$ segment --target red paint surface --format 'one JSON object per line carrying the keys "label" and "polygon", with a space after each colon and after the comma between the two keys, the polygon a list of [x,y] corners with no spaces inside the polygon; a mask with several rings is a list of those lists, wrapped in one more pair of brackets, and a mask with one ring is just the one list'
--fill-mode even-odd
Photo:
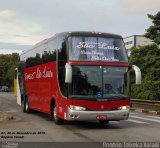
{"label": "red paint surface", "polygon": [[88,110],[99,111],[103,110],[106,111],[112,110],[116,109],[121,106],[130,105],[130,100],[125,100],[109,101],[104,101],[106,102],[102,101],[92,101],[84,100],[86,101],[82,100],[73,100],[73,105],[78,106],[86,107]]}
{"label": "red paint surface", "polygon": [[54,94],[58,94],[59,98],[60,97],[57,78],[56,62],[51,62],[49,63],[40,65],[24,69],[24,76],[25,84],[29,101],[31,109],[35,109],[43,112],[50,113],[50,107],[51,99],[54,98],[57,100],[58,97]]}
{"label": "red paint surface", "polygon": [[[67,112],[67,109],[69,105],[81,106],[86,108],[89,110],[99,111],[102,110],[113,110],[121,106],[128,105],[130,105],[130,100],[126,100],[108,101],[104,102],[102,101],[98,101],[80,100],[68,99],[62,96],[59,87],[58,82],[57,63],[55,62],[51,62],[49,63],[40,65],[24,69],[24,77],[29,103],[31,108],[42,112],[50,114],[51,99],[55,99],[57,106],[57,113],[58,117],[64,118],[64,113]],[[120,66],[127,66],[128,68],[128,63],[110,63],[104,64],[106,63],[100,63],[101,65]],[[72,64],[80,64],[91,65],[88,61],[87,63],[81,62],[69,62]],[[96,65],[96,62],[92,62],[92,65]],[[99,65],[98,62],[97,65]]]}

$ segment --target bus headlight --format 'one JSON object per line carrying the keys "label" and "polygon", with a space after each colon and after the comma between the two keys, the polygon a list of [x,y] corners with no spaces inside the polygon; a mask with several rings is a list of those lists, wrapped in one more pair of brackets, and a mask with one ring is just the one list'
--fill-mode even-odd
{"label": "bus headlight", "polygon": [[117,108],[120,110],[126,110],[130,109],[130,106],[122,106]]}
{"label": "bus headlight", "polygon": [[83,111],[87,109],[83,107],[70,105],[70,107],[68,107],[72,110],[81,111]]}

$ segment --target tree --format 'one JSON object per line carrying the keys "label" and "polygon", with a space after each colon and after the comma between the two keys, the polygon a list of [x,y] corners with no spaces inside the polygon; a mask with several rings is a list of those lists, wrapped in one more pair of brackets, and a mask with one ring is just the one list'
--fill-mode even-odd
{"label": "tree", "polygon": [[153,25],[151,26],[147,29],[146,28],[147,33],[145,33],[145,37],[146,37],[152,40],[157,44],[160,45],[160,10],[158,13],[154,15],[148,14],[148,16],[152,21]]}
{"label": "tree", "polygon": [[132,88],[132,96],[133,98],[144,99],[154,99],[159,100],[160,98],[160,55],[160,49],[157,44],[151,44],[153,45],[141,46],[140,46],[136,48],[135,47],[131,49],[131,55],[129,60],[131,64],[135,64],[135,65],[139,66],[142,72],[142,84],[138,86],[133,83],[134,79],[131,80],[132,85],[131,90]]}
{"label": "tree", "polygon": [[17,53],[12,53],[14,54],[9,54],[3,55],[5,54],[0,54],[0,86],[2,85],[6,85],[11,88],[13,87],[13,81],[15,72],[15,68],[17,68],[18,64],[19,54]]}
{"label": "tree", "polygon": [[152,21],[153,25],[146,29],[147,32],[145,34],[146,37],[151,39],[154,43],[151,45],[135,47],[134,46],[131,50],[131,55],[129,61],[132,64],[139,66],[142,72],[142,84],[138,86],[134,84],[134,80],[133,76],[131,80],[132,90],[132,96],[133,98],[144,99],[153,99],[160,100],[160,56],[160,46],[160,10],[158,13],[154,15],[148,14],[148,16]]}

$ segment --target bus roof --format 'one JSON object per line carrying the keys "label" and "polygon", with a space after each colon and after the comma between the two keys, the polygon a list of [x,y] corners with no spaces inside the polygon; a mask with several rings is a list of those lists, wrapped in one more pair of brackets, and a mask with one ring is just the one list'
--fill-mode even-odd
{"label": "bus roof", "polygon": [[117,38],[122,38],[122,36],[115,34],[101,32],[97,32],[93,31],[92,32],[86,31],[74,31],[72,32],[65,32],[69,35],[74,36],[98,36],[102,37]]}

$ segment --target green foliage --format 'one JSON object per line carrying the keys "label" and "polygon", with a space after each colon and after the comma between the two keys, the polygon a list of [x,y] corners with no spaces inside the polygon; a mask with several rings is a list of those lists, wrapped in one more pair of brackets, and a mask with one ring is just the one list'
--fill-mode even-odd
{"label": "green foliage", "polygon": [[160,55],[160,48],[155,44],[151,44],[153,45],[141,46],[140,46],[136,48],[132,48],[131,51],[132,51],[131,54],[129,61],[131,65],[132,64],[139,66],[141,70],[142,74],[142,84],[138,86],[134,84],[134,80],[133,76],[131,80],[132,86],[132,96],[133,98],[146,99],[154,99],[159,100],[160,98]]}
{"label": "green foliage", "polygon": [[148,16],[152,21],[153,25],[151,26],[147,29],[146,28],[147,33],[145,35],[146,37],[151,39],[152,40],[157,44],[159,45],[160,43],[160,11],[155,15],[148,14]]}
{"label": "green foliage", "polygon": [[18,61],[19,55],[18,53],[12,53],[14,54],[9,54],[3,55],[5,54],[0,54],[0,86],[5,85],[9,87],[10,88],[14,87],[13,86],[13,81],[15,73],[15,67],[16,69],[18,65]]}

